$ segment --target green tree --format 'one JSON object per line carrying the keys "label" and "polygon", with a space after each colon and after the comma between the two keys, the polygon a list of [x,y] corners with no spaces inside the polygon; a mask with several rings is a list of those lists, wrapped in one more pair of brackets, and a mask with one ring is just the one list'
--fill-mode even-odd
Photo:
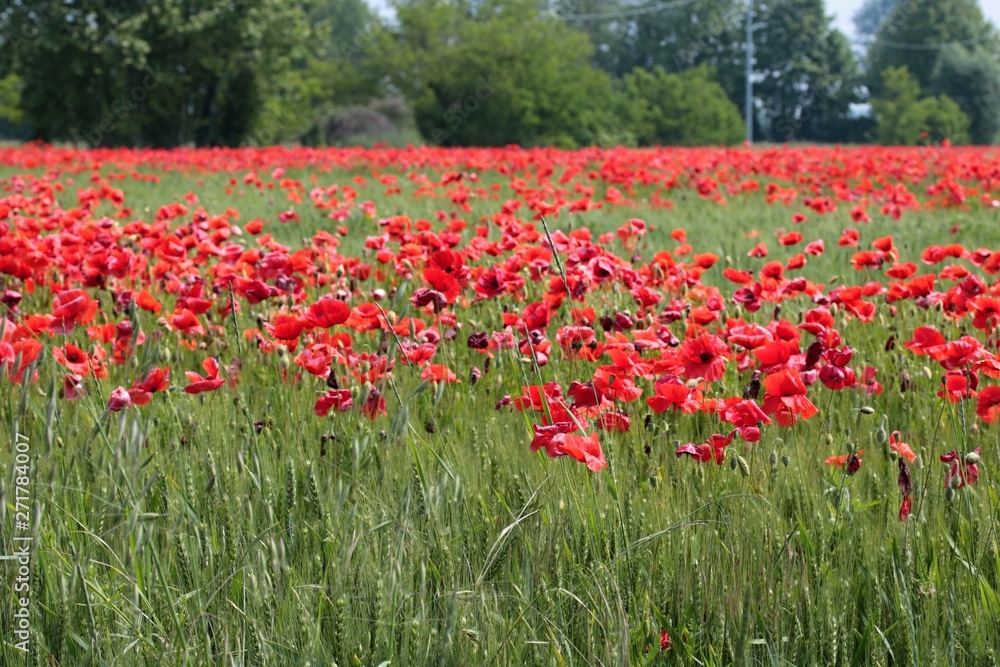
{"label": "green tree", "polygon": [[882,92],[880,74],[888,68],[905,66],[923,88],[931,89],[939,55],[949,46],[981,47],[979,53],[986,54],[995,60],[1000,52],[1000,40],[995,29],[984,17],[977,0],[902,0],[891,12],[884,22],[868,52],[870,79],[868,83],[874,96]]}
{"label": "green tree", "polygon": [[618,68],[613,74],[623,76],[638,67],[649,70],[657,66],[669,73],[678,73],[702,65],[709,65],[715,72],[715,78],[734,102],[741,105],[745,91],[744,71],[745,65],[744,23],[746,14],[745,0],[695,0],[682,5],[659,8],[654,11],[643,11],[650,3],[628,3],[632,10],[640,12],[620,18],[622,36],[618,44]]}
{"label": "green tree", "polygon": [[969,48],[952,45],[941,51],[932,80],[931,92],[951,97],[970,118],[969,134],[973,143],[982,145],[991,144],[997,141],[1000,130],[1000,61],[980,47]]}
{"label": "green tree", "polygon": [[767,137],[774,141],[809,140],[843,141],[847,139],[846,130],[851,103],[858,100],[859,74],[847,40],[839,31],[831,28],[831,19],[825,15],[822,0],[765,0],[758,5],[755,39],[755,75],[757,79],[754,90],[759,110],[767,127]]}
{"label": "green tree", "polygon": [[706,65],[678,74],[669,74],[661,66],[649,71],[638,68],[624,77],[623,116],[640,145],[723,145],[739,143],[744,137],[744,126],[738,109],[727,97],[724,90],[714,79],[714,72]]}
{"label": "green tree", "polygon": [[315,47],[308,56],[297,61],[289,72],[277,82],[267,102],[267,111],[263,119],[279,119],[283,121],[279,138],[287,140],[301,140],[307,143],[326,143],[324,127],[339,110],[352,105],[364,105],[384,95],[383,74],[374,64],[372,53],[383,28],[377,17],[363,0],[317,0],[309,16],[313,29]]}
{"label": "green tree", "polygon": [[471,5],[444,0],[417,0],[396,5],[397,24],[378,45],[380,70],[386,72],[391,84],[410,99],[420,133],[435,143],[447,145],[553,145],[570,146],[591,143],[609,121],[612,91],[609,76],[589,66],[592,48],[585,35],[571,30],[561,19],[541,10],[533,0],[490,1]]}
{"label": "green tree", "polygon": [[886,69],[882,77],[883,96],[872,100],[873,108],[877,118],[877,141],[886,145],[912,145],[937,143],[947,138],[954,144],[968,143],[970,120],[954,100],[944,96],[920,98],[921,88],[915,77],[904,67]]}
{"label": "green tree", "polygon": [[875,37],[883,23],[895,7],[899,4],[901,0],[866,0],[855,12],[852,17],[856,32],[859,37],[867,40]]}
{"label": "green tree", "polygon": [[307,0],[234,0],[222,4],[211,0],[164,0],[138,3],[109,0],[77,0],[71,3],[48,0],[18,0],[0,14],[0,33],[6,36],[0,47],[0,61],[6,61],[23,80],[22,107],[38,138],[46,140],[74,140],[96,145],[134,144],[163,146],[236,144],[246,141],[260,120],[266,98],[307,45],[310,35]]}
{"label": "green tree", "polygon": [[23,115],[20,105],[20,80],[18,76],[14,74],[10,74],[5,77],[0,79],[0,121],[6,121],[13,124],[21,122]]}

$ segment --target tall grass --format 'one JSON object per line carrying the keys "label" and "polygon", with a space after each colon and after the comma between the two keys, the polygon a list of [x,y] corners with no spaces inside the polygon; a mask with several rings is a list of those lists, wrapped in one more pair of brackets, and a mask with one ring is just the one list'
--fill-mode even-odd
{"label": "tall grass", "polygon": [[[75,403],[56,398],[61,370],[48,353],[38,362],[39,383],[4,387],[0,405],[0,442],[12,442],[15,430],[32,442],[36,548],[32,570],[32,647],[27,657],[5,640],[0,651],[2,665],[587,665],[981,665],[996,664],[1000,641],[998,524],[1000,451],[996,429],[976,425],[971,409],[938,400],[939,372],[886,340],[905,341],[917,325],[932,322],[953,338],[960,328],[906,304],[894,319],[881,304],[877,325],[847,323],[840,328],[861,362],[875,366],[886,391],[879,397],[810,390],[822,414],[789,430],[771,427],[762,442],[737,450],[746,465],[703,465],[673,456],[677,443],[699,442],[719,427],[707,416],[654,415],[644,427],[645,405],[634,406],[632,432],[601,435],[609,467],[598,475],[571,461],[529,453],[530,430],[523,415],[493,406],[526,382],[586,380],[593,366],[557,360],[542,369],[499,353],[479,382],[435,387],[398,361],[392,386],[384,386],[391,416],[373,422],[354,411],[320,419],[311,414],[322,383],[239,340],[267,304],[242,311],[208,350],[186,351],[169,334],[140,347],[137,357]],[[670,228],[685,227],[695,251],[715,251],[741,268],[751,267],[742,233],[756,227],[766,240],[792,213],[751,197],[745,205],[721,207],[699,201],[679,202],[677,212],[636,211],[655,227],[644,253],[667,247]],[[869,236],[893,233],[910,260],[929,242],[947,242],[954,215],[936,211],[871,226]],[[147,406],[107,415],[106,392],[169,360],[174,386]],[[834,247],[846,213],[807,222],[808,233],[827,239],[828,253],[806,268],[811,280],[863,282],[848,265],[849,251]],[[208,353],[243,362],[239,387],[194,397],[181,393],[182,371],[195,368]],[[916,502],[912,519],[900,524],[896,468],[880,430],[882,418],[920,453],[913,470]],[[500,304],[485,301],[459,316],[467,324],[442,354],[460,376],[485,359],[464,347],[471,319],[487,330],[500,327]],[[980,482],[946,499],[940,453],[982,447]],[[127,201],[139,211],[177,199],[194,186],[187,178],[168,174],[161,185],[129,184]],[[12,551],[12,449],[0,448],[0,522],[4,552]],[[999,245],[1000,233],[986,213],[962,213],[968,245]],[[212,206],[236,205],[245,218],[272,216],[288,204],[251,194]],[[272,227],[279,240],[294,244],[328,221],[300,206],[302,224]],[[379,209],[429,217],[436,203],[404,197],[379,199]],[[865,448],[862,469],[852,477],[823,464],[824,457]],[[587,225],[604,232],[622,223],[619,217],[595,213],[551,223],[556,227]],[[357,218],[341,252],[357,252],[375,223]],[[621,295],[601,291],[590,304],[603,313],[631,307]],[[11,628],[15,596],[8,590],[0,607],[0,628]],[[404,314],[411,286],[402,285],[388,309]],[[722,384],[737,394],[746,380],[730,368]],[[809,302],[786,305],[781,315],[793,320]],[[152,315],[134,314],[146,330],[157,328]],[[746,319],[765,323],[773,314],[762,310]],[[672,648],[660,651],[661,630],[668,632]],[[487,214],[496,204],[476,202],[476,214]]]}

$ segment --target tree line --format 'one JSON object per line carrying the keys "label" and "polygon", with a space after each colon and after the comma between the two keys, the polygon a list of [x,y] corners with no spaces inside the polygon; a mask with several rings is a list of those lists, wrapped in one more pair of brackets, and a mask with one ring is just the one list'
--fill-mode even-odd
{"label": "tree line", "polygon": [[[747,1],[739,0],[395,0],[390,17],[379,15],[362,0],[12,0],[0,12],[0,136],[99,146],[213,146],[299,142],[316,145],[375,142],[429,142],[442,145],[678,145],[737,144],[744,139]],[[867,0],[854,18],[862,45],[853,45],[833,26],[822,0],[752,0],[753,131],[756,139],[774,142],[892,143],[994,143],[1000,130],[1000,37],[975,0]]]}

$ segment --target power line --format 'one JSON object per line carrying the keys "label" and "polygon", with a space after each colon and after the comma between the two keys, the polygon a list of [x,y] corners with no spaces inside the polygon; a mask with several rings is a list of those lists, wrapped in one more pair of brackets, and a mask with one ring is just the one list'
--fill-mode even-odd
{"label": "power line", "polygon": [[888,40],[879,40],[875,38],[867,40],[861,39],[856,39],[852,42],[857,45],[866,46],[876,42],[889,47],[907,50],[940,50],[952,46],[968,46],[985,41],[993,37],[991,33],[987,32],[979,37],[966,40],[932,44],[905,43]]}
{"label": "power line", "polygon": [[609,19],[633,17],[688,5],[693,4],[699,0],[675,0],[670,2],[663,2],[648,6],[625,9],[611,12],[580,14],[560,14],[554,11],[553,13],[566,20],[580,21]]}

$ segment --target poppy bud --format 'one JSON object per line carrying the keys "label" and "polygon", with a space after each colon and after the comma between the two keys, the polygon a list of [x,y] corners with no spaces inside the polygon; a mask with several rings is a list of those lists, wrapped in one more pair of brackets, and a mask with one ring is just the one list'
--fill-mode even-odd
{"label": "poppy bud", "polygon": [[846,447],[849,453],[854,454],[856,450],[856,446],[854,442],[853,441],[849,441],[846,443]]}
{"label": "poppy bud", "polygon": [[885,444],[888,439],[888,434],[884,426],[880,426],[875,435],[876,442],[880,444]]}
{"label": "poppy bud", "polygon": [[741,456],[737,455],[736,459],[739,469],[741,473],[744,478],[749,477],[750,473],[750,469],[747,461]]}
{"label": "poppy bud", "polygon": [[864,406],[860,408],[860,412],[863,414],[868,415],[875,415],[875,409],[869,406]]}
{"label": "poppy bud", "polygon": [[981,457],[979,453],[975,451],[966,454],[965,459],[965,463],[968,465],[973,465],[977,464],[981,461]]}
{"label": "poppy bud", "polygon": [[739,456],[734,454],[730,459],[730,464],[731,470],[736,471],[739,466],[739,462],[737,461],[738,457]]}
{"label": "poppy bud", "polygon": [[161,347],[158,354],[159,360],[164,363],[170,363],[172,355],[171,350],[167,347]]}
{"label": "poppy bud", "polygon": [[778,462],[778,453],[773,449],[769,456],[769,464],[771,469],[774,470],[777,468]]}
{"label": "poppy bud", "polygon": [[950,502],[954,499],[955,492],[953,486],[948,486],[945,490],[945,499]]}
{"label": "poppy bud", "polygon": [[790,456],[786,455],[782,455],[781,459],[783,466],[787,468],[790,463]]}
{"label": "poppy bud", "polygon": [[831,433],[827,433],[826,436],[826,440],[828,445],[832,445],[834,441],[834,437]]}

